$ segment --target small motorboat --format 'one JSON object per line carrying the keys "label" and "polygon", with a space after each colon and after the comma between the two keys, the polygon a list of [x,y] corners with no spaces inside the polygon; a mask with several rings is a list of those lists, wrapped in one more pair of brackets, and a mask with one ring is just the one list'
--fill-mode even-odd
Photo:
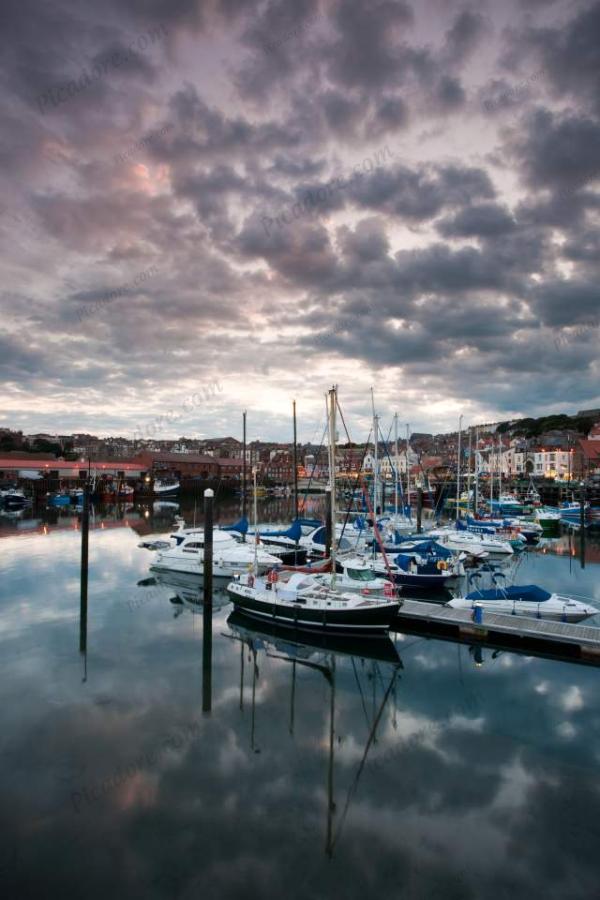
{"label": "small motorboat", "polygon": [[561,515],[557,508],[545,506],[535,508],[533,515],[535,520],[544,531],[556,530],[560,529]]}
{"label": "small motorboat", "polygon": [[59,492],[61,493],[49,494],[47,496],[47,502],[48,506],[53,507],[65,507],[71,505],[71,495],[67,492]]}
{"label": "small motorboat", "polygon": [[488,501],[488,505],[492,513],[509,514],[509,515],[523,513],[523,504],[512,494],[504,493],[497,499],[492,499]]}
{"label": "small motorboat", "polygon": [[[390,574],[397,586],[420,590],[436,591],[443,590],[447,585],[449,581],[465,574],[465,569],[463,563],[466,553],[456,556],[444,546],[432,540],[425,539],[419,543],[415,542],[413,548],[397,554],[389,559]],[[375,571],[382,574],[386,569],[384,561],[381,557],[377,557],[374,563]]]}
{"label": "small motorboat", "polygon": [[20,489],[12,487],[8,487],[0,490],[0,506],[9,511],[16,511],[24,509],[29,502],[24,493]]}
{"label": "small motorboat", "polygon": [[509,543],[513,550],[522,550],[527,542],[526,537],[516,529],[509,527],[500,526],[467,517],[466,523],[458,519],[455,526],[458,531],[466,531],[473,534],[487,535]]}
{"label": "small motorboat", "polygon": [[153,495],[164,497],[177,494],[180,489],[180,482],[176,480],[166,481],[168,480],[155,479],[153,487]]}
{"label": "small motorboat", "polygon": [[489,589],[476,590],[463,597],[454,598],[446,605],[459,609],[473,609],[477,606],[491,612],[532,617],[567,622],[578,622],[597,614],[598,610],[590,604],[584,604],[572,598],[547,591],[536,585],[497,587]]}
{"label": "small motorboat", "polygon": [[[560,505],[558,509],[560,514],[560,518],[569,521],[579,521],[581,517],[581,505],[577,500],[572,502],[565,502]],[[584,502],[584,519],[587,519],[589,514],[590,506],[589,502]]]}
{"label": "small motorboat", "polygon": [[475,531],[477,527],[489,528],[494,529],[496,534],[503,537],[514,532],[520,533],[528,544],[535,543],[539,540],[543,532],[542,526],[536,521],[531,521],[517,517],[504,517],[500,519],[485,516],[475,518],[467,516],[466,520],[467,530]]}
{"label": "small motorboat", "polygon": [[448,526],[431,530],[428,535],[451,550],[475,553],[480,550],[490,554],[505,555],[512,555],[514,550],[510,543],[491,535],[474,533],[466,530],[460,530]]}

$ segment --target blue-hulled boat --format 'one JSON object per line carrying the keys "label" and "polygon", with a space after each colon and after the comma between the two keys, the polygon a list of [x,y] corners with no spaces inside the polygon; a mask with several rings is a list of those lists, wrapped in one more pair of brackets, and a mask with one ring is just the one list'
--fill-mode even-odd
{"label": "blue-hulled boat", "polygon": [[54,507],[65,507],[71,505],[71,496],[67,493],[59,493],[52,495],[48,496],[47,502],[49,506]]}
{"label": "blue-hulled boat", "polygon": [[[464,574],[464,568],[460,559],[455,559],[454,554],[441,544],[429,539],[411,542],[411,548],[392,556],[388,561],[390,565],[390,574],[397,585],[418,590],[442,590],[450,580]],[[376,574],[387,575],[388,571],[382,558],[380,556],[374,564],[374,570]]]}
{"label": "blue-hulled boat", "polygon": [[[574,501],[572,502],[564,502],[557,508],[561,518],[567,521],[579,521],[581,517],[581,506],[579,502]],[[590,509],[589,501],[584,504],[584,519],[587,519]]]}

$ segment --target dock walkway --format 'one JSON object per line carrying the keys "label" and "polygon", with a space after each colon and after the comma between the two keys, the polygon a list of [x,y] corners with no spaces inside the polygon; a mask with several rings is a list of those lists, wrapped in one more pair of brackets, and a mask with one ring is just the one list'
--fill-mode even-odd
{"label": "dock walkway", "polygon": [[580,659],[600,665],[600,627],[580,625],[514,615],[494,613],[484,610],[481,625],[473,621],[471,610],[457,609],[434,603],[404,599],[396,621],[392,626],[392,631],[402,631],[403,623],[429,628],[434,633],[456,635],[491,643],[501,643],[520,650],[533,649],[543,650],[560,644],[560,654],[570,658]]}

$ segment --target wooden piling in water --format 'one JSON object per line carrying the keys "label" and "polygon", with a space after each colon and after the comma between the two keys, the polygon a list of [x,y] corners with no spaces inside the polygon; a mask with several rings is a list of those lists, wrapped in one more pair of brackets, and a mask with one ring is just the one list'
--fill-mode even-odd
{"label": "wooden piling in water", "polygon": [[214,491],[209,488],[204,491],[204,548],[203,571],[203,645],[202,668],[202,709],[204,713],[210,713],[212,702],[212,637],[213,563],[213,507]]}
{"label": "wooden piling in water", "polygon": [[79,647],[81,653],[85,653],[87,649],[87,622],[88,600],[88,578],[89,556],[89,480],[86,479],[83,490],[83,505],[81,523],[81,552],[80,575],[80,636]]}

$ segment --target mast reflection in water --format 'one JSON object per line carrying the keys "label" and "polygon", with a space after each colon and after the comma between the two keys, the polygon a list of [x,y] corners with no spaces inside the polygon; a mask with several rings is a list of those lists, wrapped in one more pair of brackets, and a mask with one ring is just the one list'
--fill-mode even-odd
{"label": "mast reflection in water", "polygon": [[[227,623],[231,631],[231,637],[247,647],[252,661],[252,688],[250,746],[257,753],[255,742],[256,685],[259,675],[259,657],[261,652],[267,657],[291,664],[291,677],[289,723],[289,734],[293,737],[295,715],[297,667],[302,667],[322,675],[329,689],[327,784],[327,815],[325,851],[328,857],[332,857],[353,797],[358,788],[359,780],[367,759],[369,750],[376,737],[376,730],[402,665],[401,660],[392,641],[387,637],[357,639],[348,637],[295,632],[273,625],[261,625],[260,630],[251,619],[236,611],[229,616]],[[342,814],[336,831],[334,825],[334,814],[337,808],[334,798],[335,709],[337,657],[350,661],[359,691],[364,696],[358,671],[368,667],[368,677],[374,692],[379,682],[385,684],[383,670],[387,668],[389,677],[380,703],[373,717],[355,777],[348,791]],[[244,673],[242,648],[240,672],[240,710],[243,711]]]}
{"label": "mast reflection in water", "polygon": [[[600,803],[597,782],[600,711],[598,669],[402,634],[353,646],[312,635],[305,641],[235,617],[224,593],[213,592],[211,652],[204,655],[203,584],[186,576],[149,575],[152,554],[137,545],[158,530],[156,517],[110,519],[96,510],[90,522],[88,587],[81,590],[82,534],[74,516],[42,533],[17,532],[12,520],[1,539],[0,694],[3,722],[0,744],[0,892],[10,898],[46,897],[193,898],[357,898],[391,896],[422,898],[588,898],[597,894]],[[519,557],[518,579],[600,601],[598,536],[591,530],[585,539],[586,567],[578,563],[579,539],[559,538]],[[240,511],[230,500],[226,519],[232,521]],[[226,522],[222,506],[214,519]],[[173,529],[165,516],[163,532]]]}

